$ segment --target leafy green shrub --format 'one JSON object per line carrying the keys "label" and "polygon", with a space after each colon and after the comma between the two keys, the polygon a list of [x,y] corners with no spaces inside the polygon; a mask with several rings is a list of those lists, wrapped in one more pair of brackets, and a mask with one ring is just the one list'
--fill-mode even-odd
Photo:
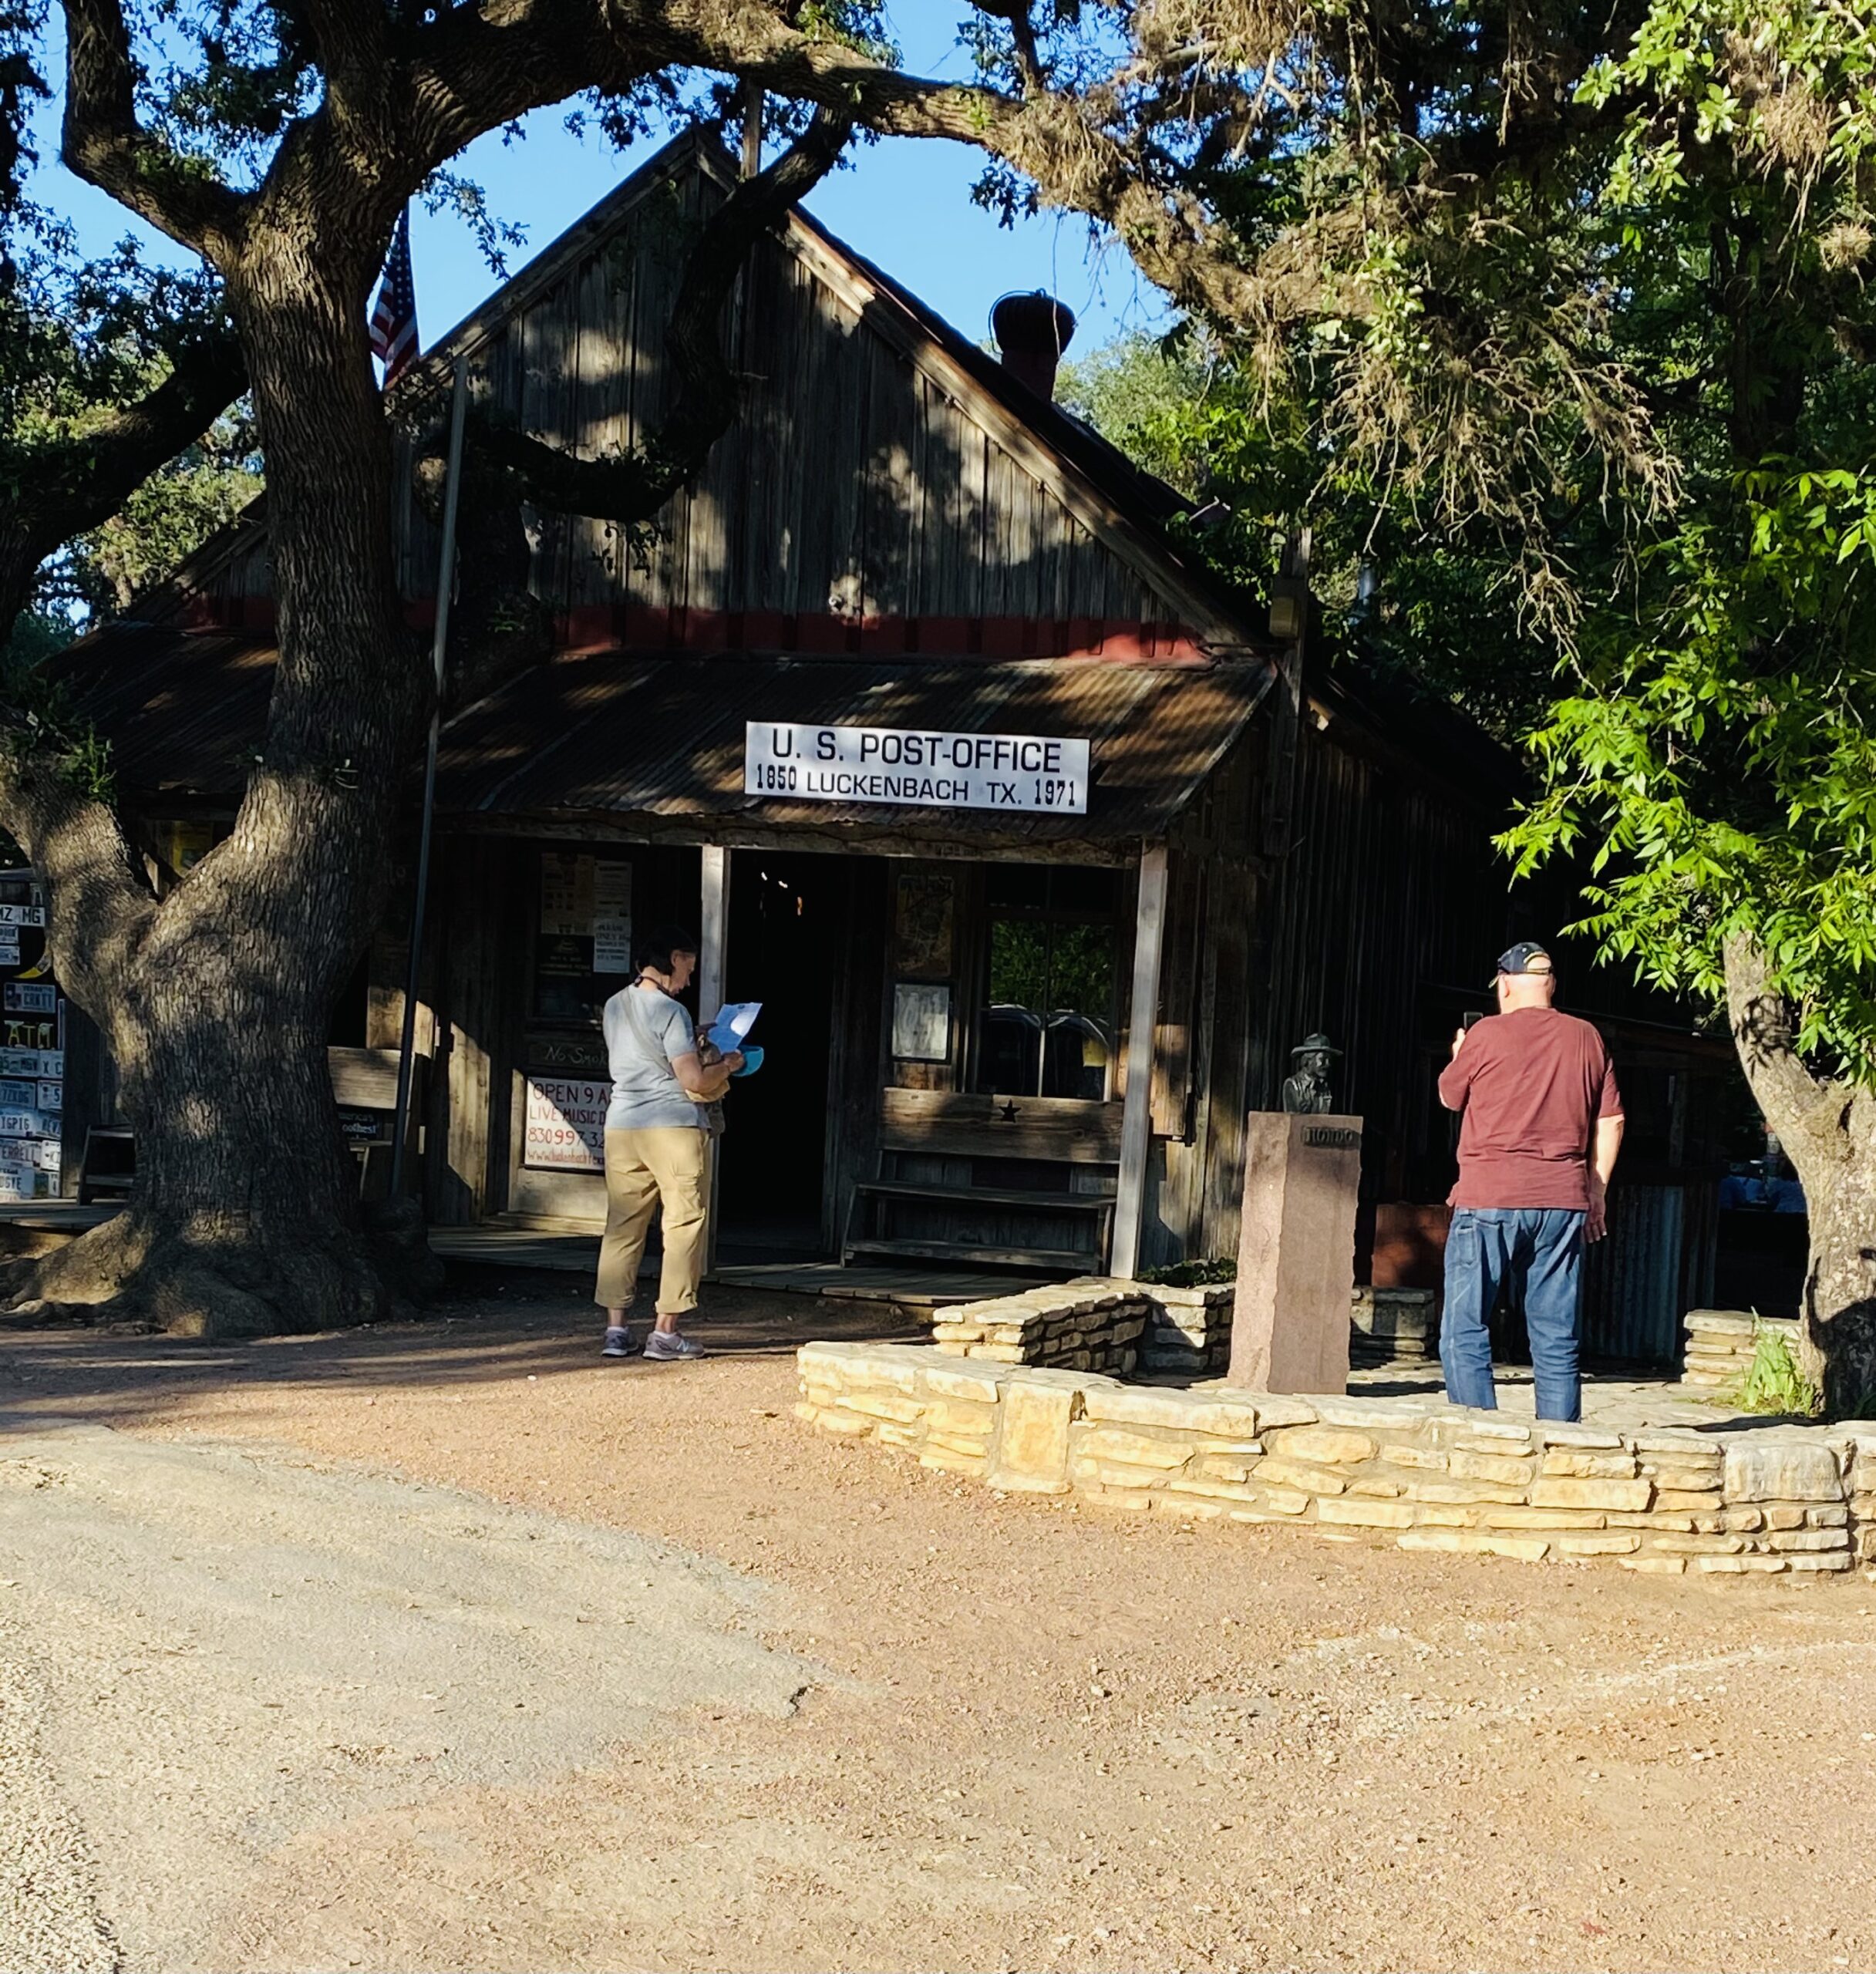
{"label": "leafy green shrub", "polygon": [[1822,1410],[1822,1395],[1797,1364],[1786,1332],[1755,1319],[1753,1359],[1740,1383],[1734,1400],[1741,1411],[1763,1414],[1815,1416]]}

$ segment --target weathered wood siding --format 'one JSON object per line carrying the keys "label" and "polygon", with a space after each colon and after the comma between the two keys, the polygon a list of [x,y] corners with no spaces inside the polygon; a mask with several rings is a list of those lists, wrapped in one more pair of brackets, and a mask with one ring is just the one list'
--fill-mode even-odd
{"label": "weathered wood siding", "polygon": [[[1365,1118],[1363,1192],[1370,1200],[1423,1197],[1440,1177],[1450,1148],[1433,1087],[1457,1019],[1455,989],[1485,987],[1494,958],[1507,942],[1510,908],[1507,868],[1490,847],[1491,817],[1435,787],[1405,763],[1351,745],[1305,719],[1295,743],[1293,797],[1287,809],[1266,801],[1273,753],[1267,715],[1221,766],[1174,851],[1173,927],[1190,911],[1203,919],[1199,938],[1169,937],[1162,980],[1154,1107],[1156,1197],[1148,1217],[1143,1261],[1150,1265],[1236,1252],[1245,1113],[1279,1107],[1292,1048],[1307,1034],[1320,1029],[1343,1052],[1334,1078],[1339,1108]],[[1273,819],[1288,822],[1273,844]]]}
{"label": "weathered wood siding", "polygon": [[[761,244],[724,325],[733,362],[753,379],[745,415],[717,446],[695,486],[676,496],[637,552],[610,523],[544,514],[527,515],[534,594],[597,626],[608,607],[691,612],[769,612],[816,618],[980,618],[1170,622],[1180,615],[906,355],[783,237]],[[672,392],[663,339],[689,241],[719,190],[695,169],[655,183],[544,286],[518,278],[510,306],[470,355],[472,384],[479,403],[514,418],[530,433],[591,460],[641,445],[655,432]],[[422,597],[434,584],[436,533],[406,495],[400,512],[400,580],[406,595]]]}

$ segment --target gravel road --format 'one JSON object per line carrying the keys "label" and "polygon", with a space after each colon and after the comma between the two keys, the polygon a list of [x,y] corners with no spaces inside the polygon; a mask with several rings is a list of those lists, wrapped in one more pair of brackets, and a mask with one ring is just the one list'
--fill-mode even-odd
{"label": "gravel road", "polygon": [[[0,1335],[0,1617],[11,1671],[0,1679],[0,1804],[31,1817],[29,1873],[0,1865],[0,1967],[274,1969],[1046,1969],[1067,1974],[1290,1969],[1864,1969],[1876,1966],[1867,1850],[1876,1797],[1876,1592],[1867,1580],[1718,1585],[1325,1545],[1290,1531],[1105,1517],[1068,1502],[1010,1497],[806,1432],[790,1418],[793,1342],[835,1325],[802,1300],[726,1296],[712,1305],[719,1354],[692,1366],[605,1363],[575,1288],[517,1278],[428,1325],[231,1347],[59,1333]],[[47,1932],[21,1935],[23,1886]]]}
{"label": "gravel road", "polygon": [[787,1716],[818,1676],[807,1660],[766,1647],[753,1632],[767,1601],[754,1580],[662,1541],[504,1505],[453,1490],[333,1469],[309,1457],[200,1441],[169,1445],[93,1427],[0,1441],[0,1554],[8,1575],[0,1718],[12,1726],[0,1818],[29,1820],[18,1831],[0,1825],[5,1885],[22,1963],[83,1968],[197,1968],[222,1958],[231,1906],[264,1860],[300,1838],[401,1804],[482,1787],[527,1787],[597,1762],[699,1707]]}

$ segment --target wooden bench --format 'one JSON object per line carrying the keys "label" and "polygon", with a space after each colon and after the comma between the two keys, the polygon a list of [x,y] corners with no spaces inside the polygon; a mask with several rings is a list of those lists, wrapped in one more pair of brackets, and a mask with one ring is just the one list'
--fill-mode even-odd
{"label": "wooden bench", "polygon": [[[882,1093],[880,1175],[855,1183],[841,1257],[931,1261],[1049,1271],[1097,1272],[1106,1264],[1116,1204],[1113,1191],[1072,1191],[1068,1184],[1079,1170],[1107,1182],[1118,1165],[1120,1105],[1083,1100],[1001,1098],[992,1096],[888,1089]],[[1058,1167],[1065,1182],[1060,1188],[978,1181],[979,1161],[1013,1161]],[[1063,1222],[1086,1233],[1086,1241],[1063,1245]],[[939,1171],[911,1177],[901,1168],[914,1163],[937,1167]],[[899,1208],[925,1224],[904,1229]],[[1023,1238],[1025,1221],[1034,1223],[1034,1238]]]}

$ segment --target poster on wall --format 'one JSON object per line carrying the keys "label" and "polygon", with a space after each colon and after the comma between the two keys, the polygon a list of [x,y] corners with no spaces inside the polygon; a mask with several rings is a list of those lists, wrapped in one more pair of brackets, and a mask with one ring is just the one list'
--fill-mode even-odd
{"label": "poster on wall", "polygon": [[534,1168],[591,1173],[604,1173],[605,1119],[612,1090],[609,1080],[527,1076],[525,1080],[526,1100],[523,1164]]}
{"label": "poster on wall", "polygon": [[541,859],[541,932],[544,936],[588,939],[592,936],[594,911],[594,860],[591,856],[573,853],[545,853]]}
{"label": "poster on wall", "polygon": [[632,865],[622,861],[609,860],[597,863],[593,878],[592,971],[597,975],[622,975],[632,972]]}

